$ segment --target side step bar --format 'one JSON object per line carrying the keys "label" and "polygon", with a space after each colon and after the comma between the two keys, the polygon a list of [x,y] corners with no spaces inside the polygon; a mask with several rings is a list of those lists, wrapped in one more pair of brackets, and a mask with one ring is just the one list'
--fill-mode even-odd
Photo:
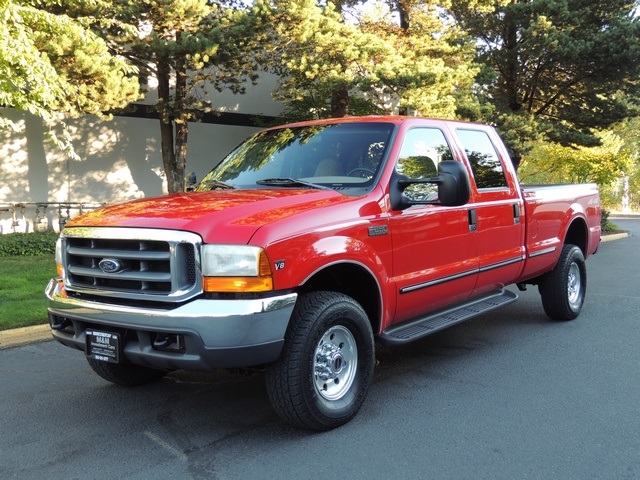
{"label": "side step bar", "polygon": [[474,299],[448,309],[398,325],[393,325],[379,335],[378,339],[383,343],[390,345],[396,345],[408,343],[424,337],[446,328],[517,301],[518,295],[508,290],[503,289],[482,297]]}

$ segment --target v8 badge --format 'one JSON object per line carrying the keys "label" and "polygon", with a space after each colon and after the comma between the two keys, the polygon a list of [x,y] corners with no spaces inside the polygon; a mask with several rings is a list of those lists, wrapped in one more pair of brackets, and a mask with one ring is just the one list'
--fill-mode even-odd
{"label": "v8 badge", "polygon": [[280,270],[285,268],[285,262],[284,260],[274,261],[275,271]]}

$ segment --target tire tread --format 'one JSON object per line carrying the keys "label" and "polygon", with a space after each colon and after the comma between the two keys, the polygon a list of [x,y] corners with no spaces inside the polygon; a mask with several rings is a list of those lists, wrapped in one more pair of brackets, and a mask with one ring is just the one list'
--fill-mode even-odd
{"label": "tire tread", "polygon": [[[356,413],[365,396],[373,373],[365,370],[363,381],[366,386],[356,399],[357,406],[353,412],[347,417],[332,419],[315,415],[313,406],[308,404],[305,392],[303,365],[306,352],[309,348],[309,339],[314,330],[314,323],[308,319],[318,319],[327,308],[338,303],[345,302],[352,308],[356,308],[365,319],[366,315],[358,303],[349,297],[336,292],[321,291],[303,295],[299,299],[291,319],[285,338],[285,345],[279,359],[267,369],[266,374],[267,391],[274,408],[283,419],[295,425],[312,430],[323,431],[337,427],[349,421]],[[373,333],[369,330],[371,349],[371,357],[373,360]]]}
{"label": "tire tread", "polygon": [[577,246],[565,243],[557,263],[554,269],[544,275],[540,284],[539,289],[545,313],[551,318],[555,320],[573,320],[579,315],[580,311],[574,311],[570,306],[567,296],[567,288],[566,281],[569,267],[574,261],[578,264],[581,276],[582,300],[583,302],[586,290],[586,274],[584,258],[581,251]]}

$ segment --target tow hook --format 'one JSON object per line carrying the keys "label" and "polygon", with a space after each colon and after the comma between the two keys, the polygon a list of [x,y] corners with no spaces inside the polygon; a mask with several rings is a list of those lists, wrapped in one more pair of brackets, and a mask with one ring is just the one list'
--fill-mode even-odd
{"label": "tow hook", "polygon": [[179,334],[165,333],[157,333],[154,338],[152,344],[154,350],[166,351],[173,352],[179,352],[181,353],[185,351],[184,336]]}

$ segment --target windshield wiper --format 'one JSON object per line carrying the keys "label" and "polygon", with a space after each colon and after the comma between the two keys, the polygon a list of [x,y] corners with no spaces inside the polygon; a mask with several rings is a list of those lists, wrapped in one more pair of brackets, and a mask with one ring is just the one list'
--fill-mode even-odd
{"label": "windshield wiper", "polygon": [[207,180],[201,182],[197,187],[198,191],[208,190],[223,189],[235,189],[236,187],[232,185],[222,182],[218,180]]}
{"label": "windshield wiper", "polygon": [[330,190],[332,188],[321,185],[312,183],[297,179],[291,178],[269,178],[265,179],[259,180],[255,184],[262,185],[272,186],[291,187],[303,187],[326,190]]}

